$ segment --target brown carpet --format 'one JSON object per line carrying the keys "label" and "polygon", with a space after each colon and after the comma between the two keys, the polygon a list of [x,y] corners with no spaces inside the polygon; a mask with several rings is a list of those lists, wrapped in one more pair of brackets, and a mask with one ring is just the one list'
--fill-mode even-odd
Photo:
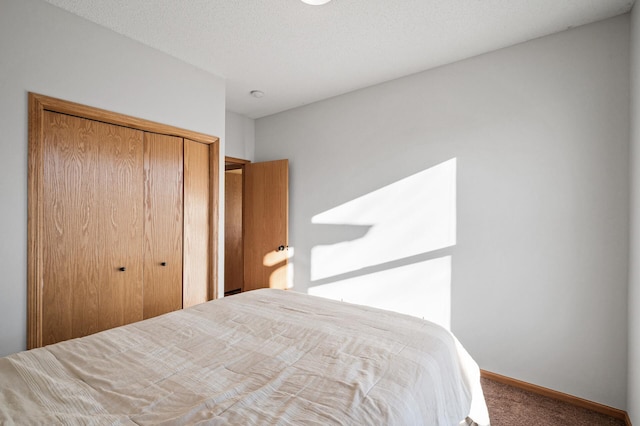
{"label": "brown carpet", "polygon": [[575,425],[596,426],[625,426],[624,421],[582,408],[575,406],[488,379],[482,378],[482,386],[489,411],[491,426],[508,426],[525,425],[548,426],[571,426]]}

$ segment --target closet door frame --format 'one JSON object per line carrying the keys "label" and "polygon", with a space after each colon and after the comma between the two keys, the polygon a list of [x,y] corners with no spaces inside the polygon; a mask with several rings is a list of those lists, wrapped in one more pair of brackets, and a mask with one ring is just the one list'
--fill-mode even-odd
{"label": "closet door frame", "polygon": [[218,257],[219,185],[220,174],[219,155],[219,138],[212,136],[146,120],[29,92],[28,145],[28,187],[27,254],[27,347],[30,349],[42,346],[43,270],[43,256],[44,244],[42,240],[43,230],[43,192],[42,181],[44,170],[44,137],[43,120],[44,110],[149,132],[175,136],[210,145],[210,187],[213,193],[210,198],[209,239],[210,248],[208,294],[209,301],[218,298]]}

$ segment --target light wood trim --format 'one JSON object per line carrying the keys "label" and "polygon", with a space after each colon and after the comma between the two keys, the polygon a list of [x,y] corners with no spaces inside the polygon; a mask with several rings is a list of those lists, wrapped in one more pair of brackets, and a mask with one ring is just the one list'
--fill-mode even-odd
{"label": "light wood trim", "polygon": [[243,240],[242,236],[243,214],[243,173],[239,170],[225,171],[225,235],[224,239],[225,247],[224,290],[225,294],[232,292],[236,290],[242,291],[244,270],[243,259]]}
{"label": "light wood trim", "polygon": [[80,104],[33,93],[29,93],[29,97],[34,99],[41,109],[80,117],[103,122],[132,128],[148,132],[180,137],[193,140],[197,142],[208,144],[212,144],[220,140],[216,137],[151,121]]}
{"label": "light wood trim", "polygon": [[212,191],[211,200],[210,252],[211,262],[210,271],[209,297],[214,299],[218,297],[217,286],[218,256],[219,186],[219,138],[179,128],[58,99],[35,93],[28,92],[29,111],[28,124],[28,205],[27,256],[27,349],[42,346],[42,247],[41,238],[43,212],[42,203],[42,174],[44,169],[43,146],[43,111],[51,111],[156,133],[186,138],[202,143],[209,144],[212,150],[210,154]]}
{"label": "light wood trim", "polygon": [[[224,166],[225,174],[225,187],[226,189],[226,172],[231,171],[239,171],[239,173],[244,174],[244,167],[252,162],[251,161],[234,157],[225,156],[225,162]],[[222,284],[223,290],[223,294],[235,294],[237,289],[231,289],[234,291],[229,291],[227,288],[228,267],[227,262],[228,258],[226,254],[226,249],[228,240],[225,232],[225,239],[224,243],[225,247],[225,260],[224,279]],[[240,263],[242,267],[242,271],[239,273],[241,278],[239,292],[243,291],[244,281],[244,254],[242,249],[240,249]],[[244,193],[243,184],[240,191],[241,204],[244,204]],[[228,217],[226,212],[225,214],[225,222],[223,225],[226,231]],[[240,237],[240,244],[243,245],[243,237],[244,231],[242,230]],[[227,193],[225,189],[225,210],[227,206]],[[243,228],[242,223],[239,227]]]}
{"label": "light wood trim", "polygon": [[225,156],[225,164],[228,163],[238,164],[241,165],[249,163],[252,161],[243,159],[233,157]]}
{"label": "light wood trim", "polygon": [[573,405],[578,407],[583,408],[618,419],[623,420],[630,426],[631,422],[626,411],[618,409],[571,395],[540,386],[484,370],[481,370],[481,377],[497,382],[508,385],[546,397]]}
{"label": "light wood trim", "polygon": [[251,161],[232,157],[225,157],[225,171],[236,170],[243,170],[245,165],[251,163]]}
{"label": "light wood trim", "polygon": [[43,146],[41,142],[43,137],[43,108],[36,98],[30,94],[28,101],[29,108],[28,125],[28,206],[27,257],[28,261],[27,274],[27,348],[31,349],[42,345],[41,321],[42,317],[41,291],[42,287],[42,246],[40,239],[42,232],[42,213],[43,209],[39,208],[42,201],[42,174],[44,169],[43,158]]}
{"label": "light wood trim", "polygon": [[219,267],[218,263],[219,243],[220,198],[220,186],[221,182],[220,177],[220,157],[219,142],[217,141],[210,145],[209,159],[210,181],[210,186],[212,193],[210,197],[210,220],[209,251],[210,255],[209,264],[210,269],[209,274],[209,292],[208,297],[210,301],[219,297],[218,292],[218,279]]}

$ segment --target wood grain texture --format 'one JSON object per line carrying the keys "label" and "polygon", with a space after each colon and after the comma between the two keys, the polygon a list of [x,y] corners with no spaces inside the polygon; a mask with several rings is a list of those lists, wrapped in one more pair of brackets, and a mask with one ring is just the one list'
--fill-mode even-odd
{"label": "wood grain texture", "polygon": [[288,288],[287,275],[288,254],[286,249],[282,251],[276,251],[280,245],[288,247],[288,159],[267,162],[246,164],[244,170],[244,287],[245,291],[260,288]]}
{"label": "wood grain texture", "polygon": [[485,370],[481,370],[481,377],[518,388],[553,399],[567,403],[572,405],[590,410],[618,419],[624,420],[630,424],[627,413],[621,410],[595,402],[557,391],[533,384],[515,379]]}
{"label": "wood grain texture", "polygon": [[[44,129],[43,220],[43,298],[46,302],[42,307],[42,345],[82,336],[142,319],[142,203],[134,200],[142,200],[142,132],[122,127],[51,112],[44,112]],[[126,273],[119,271],[119,267],[127,267]]]}
{"label": "wood grain texture", "polygon": [[[208,298],[217,298],[217,276],[218,272],[217,249],[219,206],[218,194],[219,182],[219,139],[215,137],[99,109],[41,95],[29,93],[29,119],[28,204],[27,295],[27,344],[29,349],[42,346],[43,340],[44,270],[44,223],[47,214],[44,207],[44,143],[43,118],[45,111],[56,112],[90,119],[106,123],[184,138],[210,145],[210,187],[213,188],[209,203],[211,214],[209,220],[209,279]],[[113,317],[126,315],[121,312]]]}
{"label": "wood grain texture", "polygon": [[108,111],[76,103],[58,99],[34,93],[29,93],[38,103],[44,110],[82,117],[93,120],[122,126],[149,132],[185,138],[205,144],[210,144],[220,141],[217,137],[204,134],[159,123]]}
{"label": "wood grain texture", "polygon": [[238,170],[242,170],[244,167],[244,165],[250,163],[251,161],[228,156],[226,157],[225,158],[225,171]]}
{"label": "wood grain texture", "polygon": [[[98,142],[101,148],[101,180],[104,184],[101,195],[103,222],[95,225],[103,237],[102,241],[104,254],[102,265],[109,278],[99,286],[99,329],[104,330],[138,321],[143,319],[143,235],[144,225],[143,202],[144,192],[143,169],[143,132],[125,127],[103,123],[98,123],[105,132],[98,135]],[[120,267],[125,267],[126,271],[119,271]]]}
{"label": "wood grain texture", "polygon": [[220,210],[220,176],[221,170],[220,166],[221,160],[220,156],[219,143],[217,141],[209,145],[209,166],[210,186],[211,190],[209,207],[210,211],[209,225],[210,229],[209,236],[209,275],[208,300],[218,299],[218,276],[219,272],[218,263],[219,245],[220,241],[219,232]]}
{"label": "wood grain texture", "polygon": [[243,220],[243,177],[242,170],[225,171],[225,261],[224,288],[225,294],[237,290],[242,291],[244,270],[243,261],[243,234],[242,230]]}
{"label": "wood grain texture", "polygon": [[144,235],[144,319],[149,318],[182,308],[183,250],[183,138],[144,132],[144,212],[145,216]]}
{"label": "wood grain texture", "polygon": [[251,161],[234,157],[225,156],[225,166],[230,166],[237,165],[241,166],[248,163],[251,163]]}
{"label": "wood grain texture", "polygon": [[43,189],[41,184],[44,167],[43,158],[43,117],[44,113],[42,106],[34,96],[30,94],[28,99],[29,107],[28,130],[28,222],[27,244],[27,350],[42,346],[42,299],[41,295],[42,281],[42,243],[41,245],[43,215],[41,206]]}
{"label": "wood grain texture", "polygon": [[210,170],[210,154],[208,145],[185,139],[184,144],[184,256],[183,283],[183,307],[189,307],[209,300],[210,249],[210,223],[211,194],[209,168]]}

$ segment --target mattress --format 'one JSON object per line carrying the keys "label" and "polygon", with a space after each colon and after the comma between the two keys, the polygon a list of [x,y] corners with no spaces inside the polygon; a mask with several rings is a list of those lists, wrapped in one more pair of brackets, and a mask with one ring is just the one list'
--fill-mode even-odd
{"label": "mattress", "polygon": [[263,289],[239,294],[89,336],[19,353],[0,359],[0,424],[54,424],[173,425],[196,424],[225,425],[326,425],[331,424],[376,425],[428,425],[489,424],[480,382],[478,366],[451,333],[436,324],[401,314],[319,298],[291,291]]}

